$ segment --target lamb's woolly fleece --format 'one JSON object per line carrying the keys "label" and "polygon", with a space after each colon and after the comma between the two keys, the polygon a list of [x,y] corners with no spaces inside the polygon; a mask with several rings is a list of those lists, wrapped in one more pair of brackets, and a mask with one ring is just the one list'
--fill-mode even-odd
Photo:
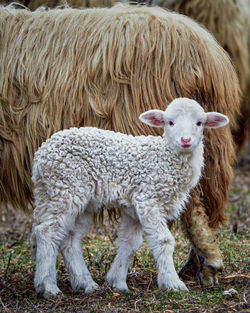
{"label": "lamb's woolly fleece", "polygon": [[[174,153],[168,146],[165,139],[159,136],[134,136],[88,127],[83,127],[60,131],[47,140],[35,154],[32,178],[36,189],[35,195],[39,193],[35,205],[39,206],[39,210],[35,210],[34,223],[39,224],[49,218],[53,218],[53,213],[59,214],[70,208],[71,214],[76,215],[83,211],[84,209],[97,212],[101,208],[117,207],[129,209],[134,202],[143,204],[148,201],[155,207],[164,209],[166,218],[172,219],[177,217],[187,197],[187,192],[192,188],[191,184],[193,172],[190,163],[193,153]],[[82,207],[83,203],[88,204],[88,208]],[[134,210],[127,213],[132,215]],[[56,206],[52,205],[55,200]],[[48,196],[50,200],[48,206]]]}

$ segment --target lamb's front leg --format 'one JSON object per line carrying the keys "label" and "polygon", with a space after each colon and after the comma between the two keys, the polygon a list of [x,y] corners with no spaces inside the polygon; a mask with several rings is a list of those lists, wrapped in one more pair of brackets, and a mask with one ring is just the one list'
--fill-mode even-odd
{"label": "lamb's front leg", "polygon": [[123,214],[118,236],[118,245],[119,245],[118,249],[117,254],[111,267],[107,275],[107,280],[110,286],[112,286],[115,290],[122,291],[129,291],[126,281],[127,274],[130,262],[132,256],[142,244],[142,231],[141,226],[138,220],[136,220],[125,214]]}
{"label": "lamb's front leg", "polygon": [[174,238],[168,228],[165,217],[161,214],[159,210],[150,208],[148,210],[144,208],[143,210],[138,210],[138,214],[142,225],[143,230],[146,234],[148,243],[150,248],[153,253],[157,265],[158,273],[158,285],[161,290],[175,289],[188,291],[186,285],[180,280],[175,268],[173,260],[173,254],[174,250],[175,242]]}

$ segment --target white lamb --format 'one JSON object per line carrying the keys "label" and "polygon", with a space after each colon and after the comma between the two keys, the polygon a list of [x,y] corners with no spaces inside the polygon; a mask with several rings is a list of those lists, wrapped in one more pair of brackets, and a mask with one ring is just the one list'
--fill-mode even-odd
{"label": "white lamb", "polygon": [[107,281],[115,290],[128,291],[126,277],[131,257],[142,243],[142,233],[146,233],[147,241],[156,261],[158,272],[158,287],[164,290],[169,289],[188,290],[176,273],[173,261],[174,239],[167,226],[167,221],[177,218],[183,209],[190,191],[199,181],[203,164],[203,128],[217,128],[226,125],[229,120],[225,115],[215,112],[205,113],[203,109],[196,101],[185,98],[178,98],[171,102],[165,111],[151,110],[140,115],[140,120],[151,126],[164,128],[164,136],[133,136],[90,127],[74,128],[56,133],[41,146],[35,155],[33,167],[34,196],[35,204],[32,239],[32,245],[36,250],[35,290],[45,297],[54,296],[60,292],[56,282],[56,263],[58,248],[62,253],[73,290],[83,290],[88,293],[98,289],[98,285],[93,281],[82,256],[81,240],[92,224],[93,214],[104,208],[120,207],[122,216],[118,239],[119,247],[114,261],[107,275]]}

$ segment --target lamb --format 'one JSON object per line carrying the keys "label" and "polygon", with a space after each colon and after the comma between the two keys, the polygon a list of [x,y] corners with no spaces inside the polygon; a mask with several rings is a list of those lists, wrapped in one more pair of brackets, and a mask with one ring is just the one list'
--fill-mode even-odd
{"label": "lamb", "polygon": [[105,209],[116,207],[121,208],[122,216],[118,239],[119,247],[114,261],[107,275],[107,281],[117,291],[128,291],[126,279],[130,258],[142,244],[142,232],[146,234],[149,246],[153,253],[158,269],[158,285],[161,290],[171,289],[188,290],[176,273],[173,261],[174,239],[167,226],[167,221],[176,219],[183,209],[191,189],[198,183],[203,165],[203,128],[217,128],[228,124],[229,120],[225,115],[214,112],[205,113],[204,109],[194,100],[186,98],[177,98],[168,105],[166,111],[150,110],[140,114],[140,120],[149,126],[165,128],[163,136],[134,136],[91,127],[71,128],[57,132],[41,146],[35,154],[33,166],[33,176],[35,206],[31,242],[32,246],[36,251],[35,290],[46,298],[57,295],[60,291],[56,283],[56,266],[57,250],[61,250],[73,290],[84,290],[87,294],[99,288],[93,280],[82,257],[81,239],[87,232],[93,220],[93,214]]}

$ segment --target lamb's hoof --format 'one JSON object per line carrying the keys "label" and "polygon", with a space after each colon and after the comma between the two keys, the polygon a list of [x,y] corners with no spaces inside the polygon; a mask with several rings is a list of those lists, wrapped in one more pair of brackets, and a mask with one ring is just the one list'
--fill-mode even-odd
{"label": "lamb's hoof", "polygon": [[128,285],[123,285],[121,286],[112,286],[114,291],[119,292],[125,293],[129,293],[130,291],[127,286]]}
{"label": "lamb's hoof", "polygon": [[62,295],[62,293],[59,288],[55,285],[47,285],[45,289],[42,294],[45,299],[50,299],[48,298],[56,297],[60,295]]}
{"label": "lamb's hoof", "polygon": [[122,293],[130,292],[130,290],[129,290],[127,285],[126,282],[120,281],[119,281],[115,278],[114,278],[109,275],[107,275],[107,281],[109,286],[112,287],[113,290],[117,292],[124,292]]}
{"label": "lamb's hoof", "polygon": [[182,291],[189,291],[185,284],[180,280],[174,280],[168,279],[166,283],[160,283],[158,284],[160,289],[163,290],[170,290],[177,291],[181,290]]}
{"label": "lamb's hoof", "polygon": [[100,289],[100,287],[97,283],[93,282],[93,283],[87,285],[85,288],[84,292],[87,294],[93,293],[94,292]]}
{"label": "lamb's hoof", "polygon": [[120,284],[116,283],[110,284],[109,282],[109,284],[115,292],[127,293],[131,291],[128,288],[126,283],[124,284]]}

